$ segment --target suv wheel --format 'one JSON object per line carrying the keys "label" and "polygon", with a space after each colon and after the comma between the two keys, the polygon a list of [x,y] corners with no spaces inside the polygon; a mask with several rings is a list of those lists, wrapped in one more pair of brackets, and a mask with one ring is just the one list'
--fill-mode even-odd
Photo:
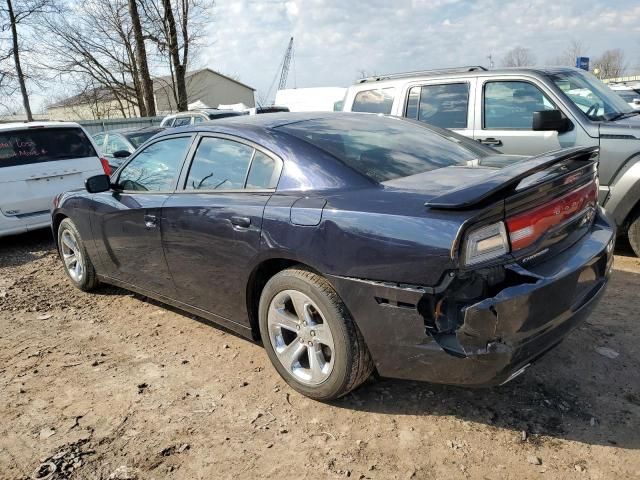
{"label": "suv wheel", "polygon": [[77,229],[72,221],[68,217],[60,223],[58,230],[58,244],[59,252],[64,264],[66,274],[76,287],[84,291],[88,291],[93,289],[97,286],[98,282],[94,267],[87,253]]}
{"label": "suv wheel", "polygon": [[276,370],[291,387],[308,397],[319,400],[331,400],[344,395],[358,386],[368,378],[373,370],[373,365],[367,348],[361,335],[344,304],[328,282],[323,277],[302,268],[291,268],[277,274],[268,281],[261,295],[259,310],[259,326],[265,349]]}
{"label": "suv wheel", "polygon": [[640,257],[640,213],[638,213],[632,221],[628,229],[628,238],[632,248],[636,256]]}

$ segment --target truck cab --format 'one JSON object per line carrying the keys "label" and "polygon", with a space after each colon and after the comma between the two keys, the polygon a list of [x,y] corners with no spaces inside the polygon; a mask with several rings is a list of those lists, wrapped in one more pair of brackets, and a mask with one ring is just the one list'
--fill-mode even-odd
{"label": "truck cab", "polygon": [[488,70],[482,67],[468,67],[387,75],[365,78],[349,88],[345,97],[343,111],[389,114],[408,118],[451,130],[508,154],[535,155],[562,148],[578,146],[599,146],[599,200],[622,234],[628,234],[632,248],[640,257],[640,111],[636,111],[604,84],[583,70],[567,67]]}

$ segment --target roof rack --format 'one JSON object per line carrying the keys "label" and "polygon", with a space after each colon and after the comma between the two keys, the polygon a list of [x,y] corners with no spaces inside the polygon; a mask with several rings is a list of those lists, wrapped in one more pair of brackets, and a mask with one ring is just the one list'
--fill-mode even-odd
{"label": "roof rack", "polygon": [[389,79],[402,78],[425,75],[435,75],[451,73],[460,73],[478,71],[487,71],[487,68],[480,66],[466,66],[464,67],[457,67],[441,69],[423,70],[392,74],[378,75],[364,78],[358,81],[358,83],[363,83],[372,82]]}

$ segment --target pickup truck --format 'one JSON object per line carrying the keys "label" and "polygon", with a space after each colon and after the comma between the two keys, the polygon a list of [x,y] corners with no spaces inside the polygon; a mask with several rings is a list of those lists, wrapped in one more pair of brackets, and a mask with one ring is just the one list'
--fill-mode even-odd
{"label": "pickup truck", "polygon": [[378,113],[405,117],[451,130],[508,154],[533,155],[562,148],[578,146],[599,146],[599,201],[618,228],[618,234],[626,234],[636,255],[640,256],[640,111],[635,110],[609,88],[589,73],[579,69],[566,67],[540,68],[515,68],[488,70],[483,67],[466,67],[376,76],[363,79],[347,89],[342,111]]}

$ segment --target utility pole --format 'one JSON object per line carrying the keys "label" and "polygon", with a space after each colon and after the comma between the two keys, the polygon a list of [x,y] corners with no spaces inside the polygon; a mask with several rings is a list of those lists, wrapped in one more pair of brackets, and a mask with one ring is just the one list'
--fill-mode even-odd
{"label": "utility pole", "polygon": [[490,53],[487,57],[487,58],[489,61],[489,69],[493,69],[494,67],[494,63],[492,54]]}

